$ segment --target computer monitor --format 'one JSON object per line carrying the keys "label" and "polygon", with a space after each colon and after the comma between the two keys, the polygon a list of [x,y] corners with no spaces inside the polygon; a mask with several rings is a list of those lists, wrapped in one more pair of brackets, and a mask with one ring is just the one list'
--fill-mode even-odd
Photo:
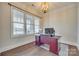
{"label": "computer monitor", "polygon": [[45,28],[45,34],[55,34],[55,32],[54,28]]}

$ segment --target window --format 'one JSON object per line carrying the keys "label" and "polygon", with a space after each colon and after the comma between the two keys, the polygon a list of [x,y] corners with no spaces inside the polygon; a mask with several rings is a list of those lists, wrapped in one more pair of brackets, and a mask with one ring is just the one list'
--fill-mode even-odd
{"label": "window", "polygon": [[13,18],[13,22],[12,20],[13,26],[13,35],[19,35],[17,34],[21,35],[24,34],[24,14],[21,12],[15,9],[12,10]]}
{"label": "window", "polygon": [[35,17],[34,19],[35,27],[35,33],[39,33],[40,27],[39,21],[40,23],[39,18]]}
{"label": "window", "polygon": [[33,21],[33,17],[32,16],[28,14],[27,16],[26,14],[26,30],[27,34],[33,34],[34,32],[34,27],[33,29],[34,26]]}
{"label": "window", "polygon": [[12,27],[12,35],[26,35],[30,34],[39,33],[40,26],[39,22],[40,18],[30,14],[31,13],[27,13],[18,9],[13,7],[11,10],[12,10],[12,23],[11,21]]}

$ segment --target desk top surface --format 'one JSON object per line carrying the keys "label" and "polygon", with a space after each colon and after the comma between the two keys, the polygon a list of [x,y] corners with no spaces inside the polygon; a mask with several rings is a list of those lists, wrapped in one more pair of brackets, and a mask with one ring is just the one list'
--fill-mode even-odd
{"label": "desk top surface", "polygon": [[57,38],[58,39],[62,37],[60,36],[55,35],[55,36],[49,38]]}
{"label": "desk top surface", "polygon": [[50,38],[54,38],[57,39],[55,38],[59,39],[62,37],[58,35],[52,36],[51,36],[48,34],[36,34],[36,36],[50,36]]}

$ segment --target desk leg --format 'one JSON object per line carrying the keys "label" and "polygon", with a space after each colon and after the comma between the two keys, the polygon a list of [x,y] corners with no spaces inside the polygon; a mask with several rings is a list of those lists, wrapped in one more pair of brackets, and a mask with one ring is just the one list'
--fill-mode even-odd
{"label": "desk leg", "polygon": [[36,36],[35,39],[36,39],[35,42],[36,45],[39,46],[41,45],[40,38],[40,36]]}
{"label": "desk leg", "polygon": [[58,55],[59,54],[58,51],[58,40],[56,39],[51,39],[50,46],[50,50],[53,54],[54,53]]}
{"label": "desk leg", "polygon": [[38,47],[39,46],[41,45],[39,41],[37,40],[36,39],[35,43]]}

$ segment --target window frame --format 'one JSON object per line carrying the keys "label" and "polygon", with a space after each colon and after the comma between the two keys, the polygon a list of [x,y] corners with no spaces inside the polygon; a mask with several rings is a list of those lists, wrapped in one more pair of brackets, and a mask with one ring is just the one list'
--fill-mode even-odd
{"label": "window frame", "polygon": [[[35,16],[29,13],[24,11],[12,6],[11,9],[11,21],[10,22],[11,26],[10,30],[11,28],[10,32],[11,30],[11,38],[24,37],[22,36],[30,35],[34,35],[38,33],[35,33],[35,25],[34,20],[35,22],[34,17],[35,17],[39,18],[39,26],[40,28],[40,17]],[[14,22],[13,21],[13,9],[14,9],[23,13],[24,14],[23,18],[24,22],[24,34],[21,34],[13,35],[13,23],[16,23]],[[26,30],[27,26],[27,22],[26,24],[27,19],[26,15],[28,15],[28,14],[32,16],[33,24],[28,24],[33,26],[33,33],[29,34],[28,32],[27,34],[27,28]]]}
{"label": "window frame", "polygon": [[[26,20],[25,18],[26,24],[26,34],[29,35],[34,35],[34,22],[33,15],[32,15],[28,13],[25,15],[26,17],[25,16]],[[33,27],[33,33],[28,33],[27,30],[27,25],[29,25],[31,26],[32,25]],[[29,17],[28,19],[27,14],[31,16],[33,21],[32,24],[30,22],[30,24],[28,22],[27,24],[27,19],[30,20],[32,19],[30,18]]]}
{"label": "window frame", "polygon": [[[21,10],[17,8],[12,6],[11,9],[11,37],[13,38],[23,36],[25,35],[25,27],[24,30],[24,34],[18,34],[14,35],[13,32],[13,23],[18,23],[23,24],[19,22],[14,22],[13,19],[13,9],[23,13],[23,14],[25,13]],[[24,28],[25,26],[24,15],[23,18],[24,24],[23,22]]]}
{"label": "window frame", "polygon": [[[38,34],[39,34],[40,30],[40,17],[39,20],[39,25],[35,25],[35,21],[36,19],[35,18],[39,18],[35,16],[34,15],[34,34]],[[39,28],[39,32],[37,33],[35,31],[35,26],[38,26]]]}

